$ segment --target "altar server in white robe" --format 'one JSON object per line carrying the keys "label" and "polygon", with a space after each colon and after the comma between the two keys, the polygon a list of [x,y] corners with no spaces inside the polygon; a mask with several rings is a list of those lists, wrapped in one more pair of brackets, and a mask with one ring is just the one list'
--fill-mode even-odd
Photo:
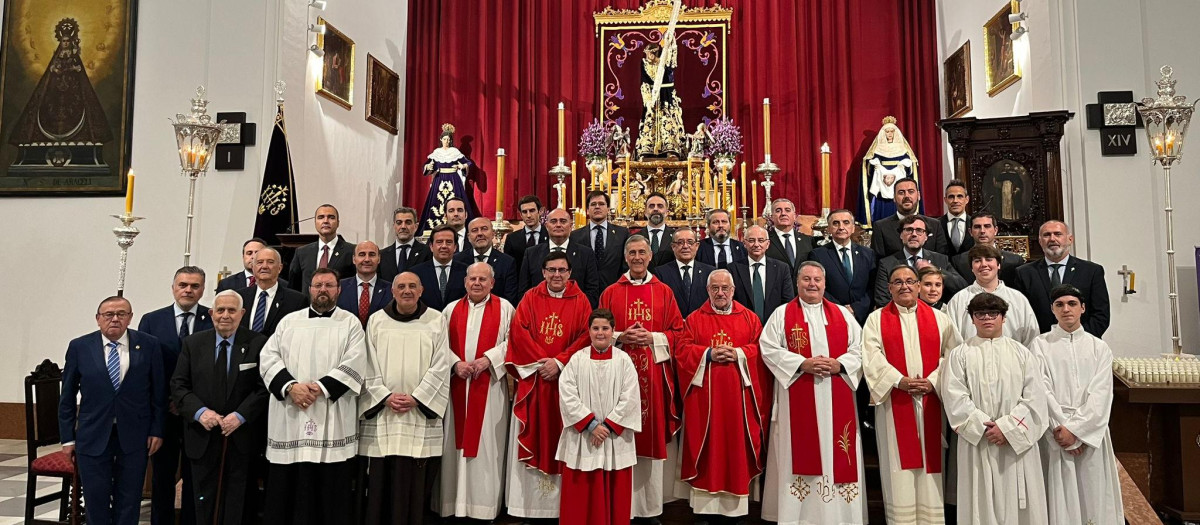
{"label": "altar server in white robe", "polygon": [[1019,342],[1028,348],[1040,333],[1039,325],[1035,314],[1027,298],[1021,293],[1010,287],[999,278],[1002,255],[998,249],[989,245],[976,245],[967,253],[975,279],[974,283],[954,295],[943,309],[954,321],[964,341],[977,334],[972,319],[967,310],[968,304],[975,296],[986,292],[997,296],[1004,300],[1009,306],[1003,327],[1003,335]]}
{"label": "altar server in white robe", "polygon": [[941,356],[961,343],[961,338],[949,317],[919,300],[917,294],[919,283],[915,269],[903,264],[889,270],[888,285],[892,301],[869,315],[863,329],[864,374],[875,411],[880,470],[887,520],[889,524],[910,524],[933,525],[944,523],[942,468],[943,418],[940,400],[936,391]]}
{"label": "altar server in white robe", "polygon": [[434,508],[441,516],[488,520],[494,520],[500,512],[504,491],[504,471],[509,414],[506,373],[504,365],[509,329],[515,309],[508,301],[491,293],[495,280],[492,267],[483,261],[468,266],[465,282],[467,297],[450,303],[443,311],[448,355],[452,373],[450,385],[451,409],[445,416],[440,484],[434,490]]}
{"label": "altar server in white robe", "polygon": [[355,315],[336,307],[340,283],[335,271],[320,267],[313,274],[309,289],[311,307],[284,316],[261,352],[260,371],[276,401],[269,404],[266,457],[269,464],[264,522],[284,524],[329,523],[342,521],[352,500],[351,484],[345,482],[353,475],[350,459],[356,456],[358,435],[358,401],[369,366],[366,355],[366,343],[361,323]]}
{"label": "altar server in white robe", "polygon": [[866,492],[855,393],[862,375],[862,331],[854,317],[846,308],[825,300],[825,270],[818,262],[806,261],[798,266],[796,275],[797,299],[777,308],[768,320],[760,340],[760,354],[771,374],[775,399],[762,510],[762,518],[782,524],[860,524],[866,522]]}
{"label": "altar server in white robe", "polygon": [[[1046,394],[1041,368],[1031,352],[1018,342],[1002,334],[1007,304],[995,294],[981,293],[967,305],[978,334],[949,352],[943,364],[941,389],[949,424],[959,436],[957,455],[957,517],[959,523],[982,525],[1024,525],[1048,523],[1046,495],[1038,443],[1047,427]],[[1069,522],[1082,523],[1077,516]]]}
{"label": "altar server in white robe", "polygon": [[368,499],[364,515],[366,523],[377,523],[421,525],[430,507],[429,493],[435,482],[443,449],[443,420],[449,400],[450,365],[445,340],[447,336],[442,313],[419,302],[423,292],[420,277],[409,271],[397,276],[392,285],[393,301],[369,318],[367,328],[368,354],[372,372],[366,379],[367,394],[360,399],[363,412],[359,453],[369,458]]}
{"label": "altar server in white robe", "polygon": [[1112,379],[1112,351],[1104,341],[1088,333],[1082,328],[1081,319],[1086,308],[1081,291],[1068,283],[1051,290],[1051,306],[1058,322],[1049,332],[1038,337],[1030,349],[1039,362],[1046,387],[1049,424],[1040,444],[1046,479],[1050,522],[1055,523],[1079,522],[1100,525],[1121,525],[1125,524],[1117,465],[1109,430],[1109,420],[1113,394]]}
{"label": "altar server in white robe", "polygon": [[633,467],[638,460],[634,435],[641,430],[642,421],[639,376],[629,355],[614,346],[613,313],[601,307],[589,315],[590,347],[572,355],[559,378],[561,416],[564,426],[555,457],[564,463],[560,506],[560,523],[574,525],[617,525],[630,523],[633,494]]}

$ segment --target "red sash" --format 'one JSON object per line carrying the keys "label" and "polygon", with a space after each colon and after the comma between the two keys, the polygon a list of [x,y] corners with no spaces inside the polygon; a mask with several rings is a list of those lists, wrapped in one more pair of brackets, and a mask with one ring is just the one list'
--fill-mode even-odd
{"label": "red sash", "polygon": [[[923,463],[921,438],[917,428],[913,396],[898,389],[893,389],[890,395],[901,469],[915,469],[925,467],[926,473],[938,473],[942,471],[941,443],[942,421],[942,406],[935,392],[922,396],[924,440],[924,459],[928,464]],[[917,301],[916,315],[922,361],[922,377],[926,378],[937,369],[941,355],[941,334],[933,309],[921,301]],[[884,307],[881,316],[882,344],[888,363],[906,375],[908,371],[904,341],[898,310],[894,302]]]}
{"label": "red sash", "polygon": [[[468,385],[468,381],[452,374],[451,383],[451,392],[454,414],[456,449],[463,450],[464,457],[477,457],[491,377],[490,369],[486,369]],[[465,297],[458,302],[451,315],[449,326],[449,338],[450,348],[459,360],[465,360],[465,337],[470,304],[469,299]],[[496,295],[490,295],[484,309],[477,347],[477,355],[495,344],[499,332],[500,316],[500,303]],[[470,402],[468,411],[468,396]]]}
{"label": "red sash", "polygon": [[[815,377],[804,372],[788,389],[790,414],[792,462],[793,474],[819,477],[823,472],[815,395]],[[856,439],[858,426],[853,389],[838,376],[832,376],[832,389],[834,452],[833,483],[850,483],[858,481],[857,451]],[[788,303],[785,313],[785,337],[789,351],[808,358],[812,357],[810,331],[798,298]],[[835,359],[846,353],[848,345],[848,327],[840,309],[828,300],[823,300],[823,309],[827,324],[825,332],[830,357]]]}

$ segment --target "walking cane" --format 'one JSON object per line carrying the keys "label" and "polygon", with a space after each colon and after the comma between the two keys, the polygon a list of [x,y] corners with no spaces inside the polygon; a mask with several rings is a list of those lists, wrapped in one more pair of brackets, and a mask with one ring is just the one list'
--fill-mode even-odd
{"label": "walking cane", "polygon": [[226,461],[226,455],[229,441],[228,436],[224,436],[222,444],[221,459],[219,469],[217,490],[214,502],[215,506],[213,516],[213,525],[220,525],[221,506],[223,487],[224,470]]}

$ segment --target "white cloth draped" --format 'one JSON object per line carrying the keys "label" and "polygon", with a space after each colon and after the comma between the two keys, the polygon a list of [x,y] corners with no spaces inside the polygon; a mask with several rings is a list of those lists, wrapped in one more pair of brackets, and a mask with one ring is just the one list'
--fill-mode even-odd
{"label": "white cloth draped", "polygon": [[[1117,466],[1109,431],[1109,420],[1113,394],[1112,377],[1112,351],[1104,341],[1088,333],[1081,327],[1071,333],[1056,325],[1050,331],[1035,340],[1031,350],[1040,365],[1047,392],[1048,423],[1041,447],[1049,504],[1049,518],[1052,523],[1082,522],[1097,525],[1120,525],[1125,524]],[[1052,431],[1059,426],[1067,428],[1078,440],[1072,449],[1081,447],[1085,450],[1078,456],[1071,455],[1055,442]]]}

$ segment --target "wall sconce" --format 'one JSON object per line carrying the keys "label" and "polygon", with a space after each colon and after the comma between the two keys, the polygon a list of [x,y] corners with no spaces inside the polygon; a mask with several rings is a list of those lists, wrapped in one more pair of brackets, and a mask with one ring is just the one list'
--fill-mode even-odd
{"label": "wall sconce", "polygon": [[323,10],[326,8],[327,2],[326,0],[311,0],[308,5],[311,9],[312,8],[319,10]]}
{"label": "wall sconce", "polygon": [[310,24],[308,29],[309,31],[317,34],[322,35],[326,34],[326,24]]}
{"label": "wall sconce", "polygon": [[323,49],[319,48],[316,44],[312,44],[309,48],[309,51],[319,58],[323,57],[325,53]]}

